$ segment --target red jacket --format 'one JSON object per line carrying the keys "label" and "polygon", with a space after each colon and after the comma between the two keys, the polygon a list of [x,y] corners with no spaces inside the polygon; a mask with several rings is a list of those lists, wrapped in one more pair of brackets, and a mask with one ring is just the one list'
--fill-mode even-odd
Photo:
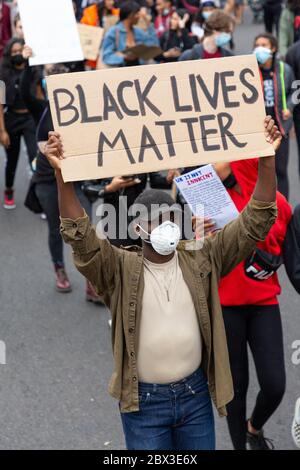
{"label": "red jacket", "polygon": [[12,35],[11,27],[10,10],[9,6],[4,3],[2,5],[2,19],[0,13],[0,59],[3,55],[4,48],[7,42],[11,39]]}
{"label": "red jacket", "polygon": [[155,18],[154,25],[157,37],[160,39],[167,30],[168,32],[170,25],[170,20],[175,10],[174,8],[171,8],[169,12],[165,15],[159,15]]}
{"label": "red jacket", "polygon": [[[221,280],[219,288],[220,299],[223,306],[256,305],[269,305],[278,303],[277,296],[281,293],[281,289],[276,272],[270,279],[259,281],[247,277],[244,271],[244,262],[242,262],[228,275]],[[258,159],[250,159],[231,163],[231,169],[241,189],[241,194],[237,193],[234,189],[227,189],[238,210],[241,212],[248,202],[252,194],[257,180],[258,170]],[[290,205],[282,194],[277,191],[277,199],[278,214],[276,222],[272,227],[265,241],[257,244],[258,248],[274,255],[282,255],[282,248],[288,225],[292,216],[292,211]]]}

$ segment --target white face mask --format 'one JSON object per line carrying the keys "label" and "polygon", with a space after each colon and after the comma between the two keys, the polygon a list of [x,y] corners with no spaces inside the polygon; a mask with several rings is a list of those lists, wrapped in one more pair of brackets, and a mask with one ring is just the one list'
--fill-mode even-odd
{"label": "white face mask", "polygon": [[177,224],[170,221],[167,221],[155,228],[150,234],[147,232],[139,225],[140,229],[150,237],[150,241],[144,240],[146,243],[150,243],[155,251],[159,254],[166,256],[171,254],[176,251],[176,249],[180,240],[180,230]]}

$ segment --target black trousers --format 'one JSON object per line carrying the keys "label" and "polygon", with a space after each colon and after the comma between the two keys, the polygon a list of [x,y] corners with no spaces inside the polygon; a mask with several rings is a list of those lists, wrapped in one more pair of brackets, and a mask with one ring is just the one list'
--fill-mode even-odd
{"label": "black trousers", "polygon": [[288,200],[289,198],[289,187],[288,172],[289,150],[289,137],[283,137],[281,144],[279,148],[276,153],[276,157],[275,161],[276,165],[276,170],[278,189]]}
{"label": "black trousers", "polygon": [[36,127],[33,119],[30,114],[20,114],[9,111],[5,114],[5,126],[10,138],[10,146],[6,149],[6,153],[7,161],[6,159],[5,180],[6,188],[12,188],[14,184],[15,176],[20,153],[21,137],[24,137],[29,159],[29,163],[31,164],[35,157],[37,152],[36,135]]}
{"label": "black trousers", "polygon": [[[42,208],[47,217],[48,229],[48,244],[51,257],[53,264],[59,266],[64,266],[63,245],[63,241],[60,232],[60,223],[57,186],[56,182],[54,179],[53,181],[37,183],[35,189],[36,194]],[[91,205],[86,197],[81,190],[81,183],[75,183],[75,191],[82,205],[91,219],[92,215]]]}
{"label": "black trousers", "polygon": [[279,24],[282,8],[281,4],[277,4],[273,5],[265,5],[264,8],[264,22],[266,31],[272,34],[273,34],[274,27],[277,37],[279,34]]}
{"label": "black trousers", "polygon": [[251,423],[256,430],[260,430],[279,406],[284,394],[286,380],[285,371],[282,327],[279,305],[269,306],[251,306],[223,307],[223,314],[226,330],[230,362],[235,394],[233,401],[227,407],[228,415],[227,419],[232,442],[235,450],[246,450],[246,401],[249,381],[248,344],[252,353],[256,369],[260,390],[257,397],[256,404],[251,416]]}

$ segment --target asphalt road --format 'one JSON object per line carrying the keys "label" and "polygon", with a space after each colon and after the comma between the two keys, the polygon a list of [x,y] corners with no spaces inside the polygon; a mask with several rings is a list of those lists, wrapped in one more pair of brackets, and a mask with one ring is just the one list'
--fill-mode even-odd
{"label": "asphalt road", "polygon": [[[7,353],[7,365],[0,365],[0,449],[124,449],[124,443],[116,402],[110,398],[106,391],[112,368],[110,334],[107,323],[108,313],[104,308],[86,304],[84,297],[84,281],[74,269],[67,249],[67,266],[74,288],[73,293],[65,295],[57,294],[54,289],[54,278],[47,248],[47,230],[46,223],[25,209],[23,203],[28,183],[28,173],[26,167],[26,154],[22,152],[16,184],[17,210],[9,213],[0,208],[0,339],[6,343]],[[281,272],[283,288],[281,304],[284,327],[287,374],[288,379],[286,395],[280,407],[266,427],[266,434],[273,439],[278,449],[293,449],[290,429],[295,400],[300,394],[300,367],[292,364],[292,343],[300,338],[300,317],[299,298],[288,282],[285,273]],[[239,28],[236,34],[237,53],[251,52],[253,36],[263,27],[251,24],[251,15],[247,14],[245,24]],[[290,158],[291,203],[295,204],[300,201],[300,190],[297,172],[297,157],[295,143],[293,139]],[[231,449],[225,420],[216,418],[218,449]],[[252,365],[252,378],[249,393],[249,406],[253,405],[258,390]],[[0,151],[0,189],[2,197],[3,186],[4,154]]]}

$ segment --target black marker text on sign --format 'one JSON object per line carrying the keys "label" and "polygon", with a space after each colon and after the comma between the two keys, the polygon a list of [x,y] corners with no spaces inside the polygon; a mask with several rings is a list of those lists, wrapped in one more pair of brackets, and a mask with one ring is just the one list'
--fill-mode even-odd
{"label": "black marker text on sign", "polygon": [[[249,66],[231,67],[217,67],[213,70],[191,73],[191,66],[186,74],[179,74],[169,66],[171,72],[162,78],[159,72],[161,66],[132,67],[130,71],[114,71],[114,75],[106,74],[99,75],[99,83],[93,79],[93,88],[89,87],[87,81],[82,80],[84,74],[75,74],[71,86],[52,86],[50,101],[55,128],[70,138],[70,130],[78,131],[79,127],[84,137],[88,129],[93,133],[85,151],[83,143],[78,141],[78,148],[67,152],[67,157],[76,157],[83,154],[88,158],[93,154],[96,159],[96,166],[107,175],[113,154],[121,164],[132,166],[123,170],[128,172],[143,172],[143,166],[154,166],[152,171],[174,167],[183,158],[182,151],[183,147],[187,157],[186,166],[197,164],[196,157],[206,155],[206,162],[210,162],[208,154],[217,162],[219,153],[221,159],[235,159],[238,152],[243,159],[251,135],[260,134],[260,146],[268,147],[262,139],[264,111],[258,72],[253,68],[253,59]],[[258,110],[255,117],[260,119],[262,123],[254,124],[253,120],[247,121],[247,111]],[[129,76],[133,69],[152,71],[155,67],[155,72],[140,77],[138,73]],[[256,155],[251,155],[249,147],[249,156],[262,156],[267,153],[266,148],[260,149]],[[256,149],[252,142],[250,148]],[[188,63],[179,63],[179,67]],[[121,76],[117,81],[117,73]],[[114,161],[113,166],[119,166]]]}

